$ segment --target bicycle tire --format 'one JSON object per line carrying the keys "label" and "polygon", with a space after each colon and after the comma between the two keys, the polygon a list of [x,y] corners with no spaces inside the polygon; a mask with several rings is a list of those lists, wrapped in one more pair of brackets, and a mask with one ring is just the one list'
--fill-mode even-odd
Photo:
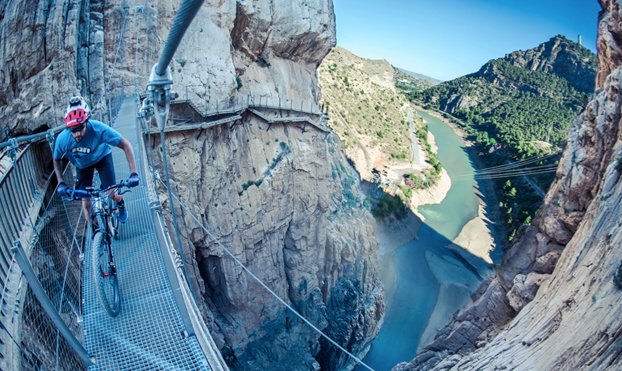
{"label": "bicycle tire", "polygon": [[113,210],[114,205],[114,201],[110,199],[108,199],[108,204],[110,212],[110,215],[108,219],[109,223],[109,227],[112,234],[115,239],[119,239],[120,230],[119,229],[119,212],[117,208],[117,210]]}
{"label": "bicycle tire", "polygon": [[110,255],[109,239],[107,239],[102,231],[98,231],[94,236],[91,251],[91,265],[92,275],[97,294],[101,304],[107,313],[112,317],[116,317],[120,313],[121,303],[117,274]]}

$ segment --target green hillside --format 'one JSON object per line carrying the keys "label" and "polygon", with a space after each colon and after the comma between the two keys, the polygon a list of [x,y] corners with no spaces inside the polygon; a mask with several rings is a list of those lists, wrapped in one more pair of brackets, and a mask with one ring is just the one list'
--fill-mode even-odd
{"label": "green hillside", "polygon": [[[535,48],[525,51],[517,51],[485,64],[478,72],[446,82],[422,91],[407,89],[406,94],[412,102],[425,108],[439,111],[470,135],[470,139],[476,141],[480,158],[486,167],[504,165],[508,162],[559,152],[565,145],[568,131],[574,118],[580,113],[593,89],[596,72],[594,53],[560,35]],[[495,179],[496,189],[502,210],[510,231],[530,222],[541,201],[537,194],[521,176],[508,179]],[[545,193],[554,179],[554,172],[530,176]],[[532,165],[556,165],[557,157],[551,156]]]}

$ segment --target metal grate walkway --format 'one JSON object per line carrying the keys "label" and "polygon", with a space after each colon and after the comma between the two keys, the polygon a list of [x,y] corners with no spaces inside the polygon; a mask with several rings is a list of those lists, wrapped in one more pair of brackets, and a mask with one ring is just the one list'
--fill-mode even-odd
{"label": "metal grate walkway", "polygon": [[[87,243],[83,273],[83,311],[85,347],[88,353],[96,357],[98,364],[88,370],[209,370],[208,364],[195,337],[185,338],[182,333],[184,329],[180,313],[176,305],[157,241],[151,213],[148,206],[148,198],[144,183],[149,180],[142,177],[140,185],[124,195],[129,214],[128,222],[120,227],[120,239],[113,242],[121,295],[121,313],[115,318],[110,317],[101,306],[91,279],[90,258],[90,243]],[[124,101],[113,127],[134,146],[138,169],[142,166],[138,146],[133,98],[129,98]],[[130,174],[125,154],[122,150],[114,148],[112,152],[114,160],[117,181],[128,178]]]}

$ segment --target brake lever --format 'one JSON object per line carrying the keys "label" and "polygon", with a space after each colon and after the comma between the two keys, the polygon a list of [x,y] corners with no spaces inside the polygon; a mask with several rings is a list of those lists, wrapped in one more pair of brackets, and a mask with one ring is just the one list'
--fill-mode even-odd
{"label": "brake lever", "polygon": [[63,202],[68,201],[66,202],[71,202],[75,200],[74,190],[69,190],[70,192],[69,198],[61,198]]}

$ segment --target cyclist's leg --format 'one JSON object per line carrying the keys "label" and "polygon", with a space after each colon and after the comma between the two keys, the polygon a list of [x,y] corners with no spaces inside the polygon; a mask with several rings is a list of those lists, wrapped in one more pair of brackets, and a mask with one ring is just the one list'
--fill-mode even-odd
{"label": "cyclist's leg", "polygon": [[[110,186],[116,183],[114,164],[111,154],[108,154],[97,163],[95,165],[102,183],[102,189]],[[120,195],[114,189],[108,191],[110,198],[118,203],[122,201],[122,196]]]}
{"label": "cyclist's leg", "polygon": [[[103,188],[116,184],[114,165],[111,154],[109,154],[97,163],[97,169],[101,179]],[[108,191],[110,198],[115,201],[119,210],[119,220],[121,223],[125,223],[128,217],[126,208],[125,210],[123,197],[117,193],[115,189]]]}
{"label": "cyclist's leg", "polygon": [[[93,177],[94,173],[94,166],[90,166],[84,169],[76,168],[77,178],[75,189],[85,190],[88,187],[92,186]],[[82,199],[82,205],[84,212],[85,219],[86,219],[88,224],[91,224],[90,212],[91,206],[91,202],[90,198]]]}

